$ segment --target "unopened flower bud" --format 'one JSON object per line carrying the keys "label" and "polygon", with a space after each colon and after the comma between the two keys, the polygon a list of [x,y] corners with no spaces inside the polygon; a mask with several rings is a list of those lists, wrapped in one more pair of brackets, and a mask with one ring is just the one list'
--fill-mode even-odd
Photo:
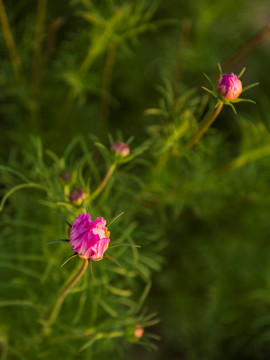
{"label": "unopened flower bud", "polygon": [[121,157],[125,157],[129,155],[130,151],[130,149],[128,145],[123,142],[117,141],[112,144],[111,149],[113,151],[118,155]]}
{"label": "unopened flower bud", "polygon": [[223,74],[219,79],[217,83],[217,90],[220,96],[227,100],[233,100],[239,97],[239,96],[242,91],[242,83],[235,74],[231,73],[232,74]]}
{"label": "unopened flower bud", "polygon": [[80,205],[85,197],[85,193],[83,189],[79,188],[72,190],[69,195],[69,200],[74,204]]}
{"label": "unopened flower bud", "polygon": [[72,177],[72,173],[68,171],[66,171],[60,174],[60,176],[61,180],[67,183],[71,181]]}
{"label": "unopened flower bud", "polygon": [[139,340],[143,335],[144,331],[144,330],[138,322],[136,325],[135,323],[135,327],[134,334],[135,338]]}
{"label": "unopened flower bud", "polygon": [[83,259],[91,259],[95,261],[101,260],[105,251],[107,250],[110,241],[109,237],[109,233],[106,227],[106,220],[102,217],[95,219],[97,220],[92,221],[90,215],[86,213],[81,213],[74,221],[69,235],[71,248]]}

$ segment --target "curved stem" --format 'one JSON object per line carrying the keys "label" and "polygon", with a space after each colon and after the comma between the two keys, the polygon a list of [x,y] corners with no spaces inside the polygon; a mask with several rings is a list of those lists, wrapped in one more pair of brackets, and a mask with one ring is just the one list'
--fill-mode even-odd
{"label": "curved stem", "polygon": [[98,187],[94,192],[91,197],[91,201],[95,199],[100,193],[106,185],[108,181],[112,175],[116,167],[116,163],[115,163],[111,165],[102,181]]}
{"label": "curved stem", "polygon": [[61,308],[65,298],[70,291],[82,276],[84,273],[88,265],[88,259],[86,259],[78,272],[66,286],[60,294],[49,316],[47,321],[46,322],[46,327],[49,328],[55,321],[56,320]]}
{"label": "curved stem", "polygon": [[219,114],[223,106],[223,102],[219,102],[218,106],[216,107],[215,111],[208,121],[206,123],[198,132],[184,147],[185,150],[190,149],[203,135],[215,120]]}

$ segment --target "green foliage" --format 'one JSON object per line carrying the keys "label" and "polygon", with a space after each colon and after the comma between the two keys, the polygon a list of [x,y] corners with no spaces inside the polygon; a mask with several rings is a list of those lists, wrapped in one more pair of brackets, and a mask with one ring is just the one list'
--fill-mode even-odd
{"label": "green foliage", "polygon": [[[270,156],[269,79],[265,76],[269,55],[262,43],[267,40],[269,28],[249,42],[250,36],[261,29],[249,18],[261,17],[266,0],[255,4],[244,1],[213,2],[205,0],[187,2],[171,1],[100,1],[81,0],[49,2],[45,0],[16,2],[0,0],[1,43],[0,106],[1,125],[0,176],[1,274],[0,299],[0,359],[102,359],[109,355],[112,359],[208,359],[269,359],[269,335],[269,206]],[[83,260],[73,255],[67,240],[67,226],[86,208],[93,219],[102,215],[110,224],[110,246],[106,252],[115,262],[107,258],[94,262],[70,291],[57,311],[53,311],[62,292],[82,266]],[[236,103],[237,117],[225,106],[213,126],[199,138],[195,137],[213,118],[215,103],[201,88],[204,84],[203,72],[211,75],[215,92],[216,65],[220,60],[224,71],[238,73],[243,66],[248,67],[242,82],[258,105]],[[129,156],[121,157],[110,149],[114,140],[126,142],[130,148]],[[84,191],[85,199],[76,206],[69,197],[71,191],[79,188]],[[259,80],[260,86],[254,89],[247,85]],[[70,180],[62,179],[65,172],[69,172]],[[71,256],[70,260],[60,267]]]}

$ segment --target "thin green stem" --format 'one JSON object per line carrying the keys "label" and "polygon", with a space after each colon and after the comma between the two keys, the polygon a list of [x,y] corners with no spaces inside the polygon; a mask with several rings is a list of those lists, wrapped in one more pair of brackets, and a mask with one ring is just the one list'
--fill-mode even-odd
{"label": "thin green stem", "polygon": [[190,149],[203,135],[212,124],[215,120],[219,114],[223,106],[223,102],[219,102],[218,106],[216,107],[215,111],[208,121],[205,124],[198,132],[184,147],[185,150]]}
{"label": "thin green stem", "polygon": [[13,36],[12,35],[4,5],[2,0],[0,0],[0,19],[3,33],[6,44],[7,47],[9,52],[12,64],[16,78],[18,81],[20,78],[20,71],[21,61],[20,57],[17,52]]}
{"label": "thin green stem", "polygon": [[88,264],[88,259],[85,259],[82,266],[78,272],[66,286],[63,290],[58,297],[50,314],[45,324],[47,329],[55,322],[61,309],[63,303],[66,297],[70,291],[79,280],[82,276],[87,268]]}
{"label": "thin green stem", "polygon": [[116,163],[113,163],[108,170],[105,176],[102,181],[98,187],[94,192],[91,197],[91,201],[95,199],[100,193],[104,188],[108,182],[112,175],[116,167]]}

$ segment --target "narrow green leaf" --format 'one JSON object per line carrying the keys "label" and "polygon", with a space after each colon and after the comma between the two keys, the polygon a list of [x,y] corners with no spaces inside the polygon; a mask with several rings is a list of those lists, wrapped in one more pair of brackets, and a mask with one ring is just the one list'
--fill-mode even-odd
{"label": "narrow green leaf", "polygon": [[203,75],[204,75],[211,85],[214,90],[215,88],[215,87],[211,79],[208,75],[204,73]]}
{"label": "narrow green leaf", "polygon": [[118,244],[113,244],[108,247],[111,248],[121,246],[127,246],[140,248],[141,246],[135,244],[123,243],[116,243]]}
{"label": "narrow green leaf", "polygon": [[107,254],[105,254],[105,257],[110,260],[114,262],[116,264],[121,268],[122,268],[121,264],[114,258]]}
{"label": "narrow green leaf", "polygon": [[150,290],[152,283],[150,282],[149,281],[146,285],[144,290],[138,302],[136,307],[135,308],[132,312],[135,313],[139,311],[145,300]]}
{"label": "narrow green leaf", "polygon": [[19,190],[29,188],[34,188],[39,189],[45,191],[47,191],[47,189],[43,186],[39,184],[33,183],[28,183],[26,184],[21,184],[14,187],[7,192],[3,198],[0,207],[0,213],[3,209],[3,207],[8,198],[14,193]]}
{"label": "narrow green leaf", "polygon": [[203,86],[201,86],[202,88],[216,98],[217,97],[214,92],[213,92],[207,88]]}
{"label": "narrow green leaf", "polygon": [[255,82],[257,83],[254,83],[245,87],[242,89],[242,94],[245,90],[246,91],[254,87],[259,85],[259,82]]}
{"label": "narrow green leaf", "polygon": [[83,201],[86,213],[89,214],[89,210],[85,201],[84,199]]}
{"label": "narrow green leaf", "polygon": [[251,104],[256,104],[256,102],[250,99],[241,98],[239,98],[231,101],[234,103],[245,102],[253,103]]}
{"label": "narrow green leaf", "polygon": [[244,73],[246,69],[246,67],[244,67],[241,71],[237,77],[239,78],[237,79],[240,79]]}
{"label": "narrow green leaf", "polygon": [[99,303],[106,312],[110,315],[115,318],[119,316],[118,314],[110,305],[100,298],[98,300]]}
{"label": "narrow green leaf", "polygon": [[46,244],[48,245],[59,242],[68,242],[71,240],[67,239],[56,239],[58,240],[54,240]]}
{"label": "narrow green leaf", "polygon": [[228,105],[232,108],[234,113],[235,113],[236,116],[237,114],[236,110],[234,106],[231,102],[228,102],[227,105]]}
{"label": "narrow green leaf", "polygon": [[89,265],[90,271],[92,278],[94,278],[94,274],[93,270],[92,261],[93,260],[89,259]]}
{"label": "narrow green leaf", "polygon": [[57,212],[56,213],[71,229],[72,226],[62,215]]}
{"label": "narrow green leaf", "polygon": [[162,109],[150,108],[144,111],[144,115],[158,115],[167,116],[168,114],[168,112]]}
{"label": "narrow green leaf", "polygon": [[32,302],[23,300],[3,300],[5,301],[0,301],[0,307],[15,306],[26,306],[36,308],[36,307]]}
{"label": "narrow green leaf", "polygon": [[3,170],[11,173],[17,176],[23,180],[24,181],[28,183],[30,182],[25,176],[18,171],[13,169],[9,167],[4,165],[0,165],[0,170]]}
{"label": "narrow green leaf", "polygon": [[116,216],[111,220],[107,226],[107,228],[115,221],[125,213],[123,212],[120,213],[120,214]]}
{"label": "narrow green leaf", "polygon": [[132,291],[130,290],[120,289],[115,287],[111,285],[108,285],[107,287],[113,294],[124,297],[128,297],[132,295]]}
{"label": "narrow green leaf", "polygon": [[221,66],[219,62],[217,65],[219,70],[220,76],[224,75],[223,74],[223,71]]}
{"label": "narrow green leaf", "polygon": [[0,263],[0,267],[2,267],[7,268],[13,270],[22,274],[28,275],[39,280],[40,280],[41,276],[41,274],[26,267],[18,265],[15,261],[13,265],[13,263],[6,263],[2,261]]}
{"label": "narrow green leaf", "polygon": [[70,260],[78,255],[79,254],[75,253],[73,254],[66,259],[62,264],[60,267],[61,268]]}
{"label": "narrow green leaf", "polygon": [[95,337],[85,343],[79,350],[79,352],[81,352],[85,350],[95,343],[98,339],[98,337]]}
{"label": "narrow green leaf", "polygon": [[66,159],[67,159],[69,155],[75,147],[81,140],[81,138],[82,137],[78,136],[74,138],[67,147],[64,153],[63,158]]}

